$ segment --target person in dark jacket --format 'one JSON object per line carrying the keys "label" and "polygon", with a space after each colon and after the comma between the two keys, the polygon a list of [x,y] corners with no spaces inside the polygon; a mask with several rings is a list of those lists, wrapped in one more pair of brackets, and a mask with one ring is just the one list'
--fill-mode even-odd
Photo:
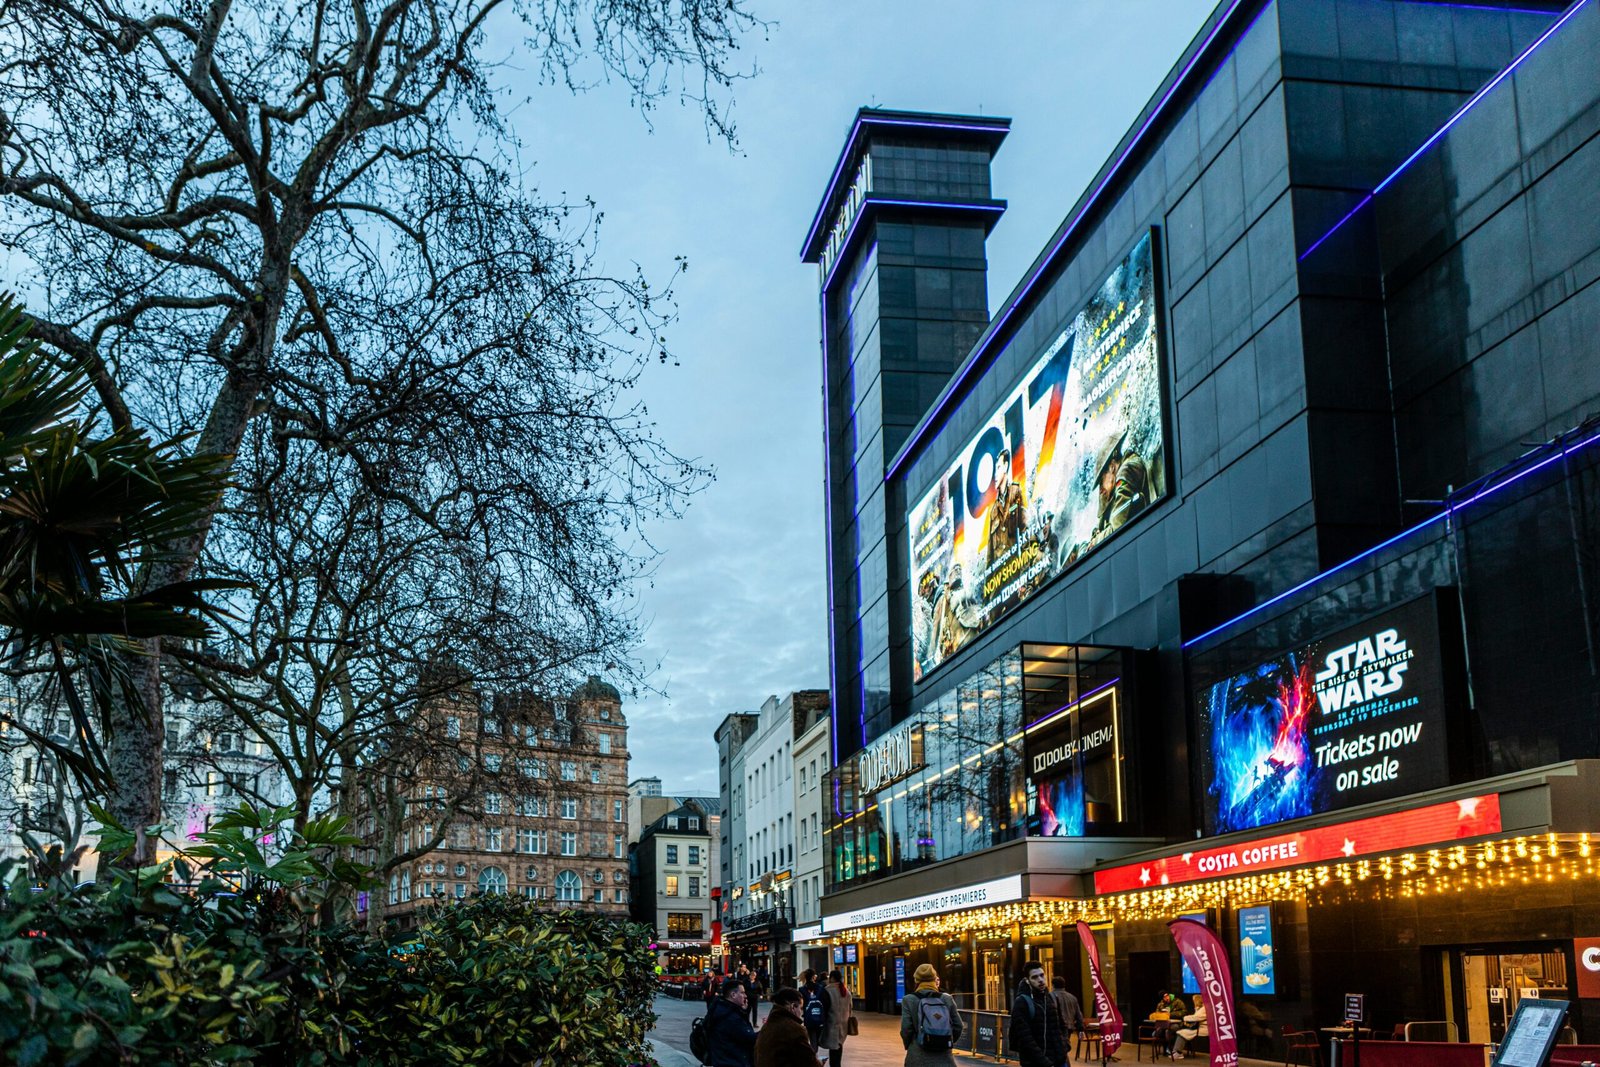
{"label": "person in dark jacket", "polygon": [[[829,999],[822,976],[810,968],[802,973],[802,984],[800,990],[802,997],[802,1020],[805,1024],[813,1052],[819,1048],[822,1037],[826,1031],[828,1020]],[[821,1021],[815,1024],[805,1021],[808,1010],[813,1000],[819,1005],[821,1013]]]}
{"label": "person in dark jacket", "polygon": [[746,1018],[748,993],[744,982],[733,976],[722,983],[719,998],[710,1005],[704,1024],[706,1029],[709,1067],[753,1067],[753,1052],[757,1034]]}
{"label": "person in dark jacket", "polygon": [[1011,1046],[1018,1056],[1020,1067],[1060,1067],[1066,1060],[1064,1035],[1059,1011],[1050,994],[1045,970],[1040,963],[1031,960],[1024,969],[1026,979],[1013,1003],[1008,1032]]}
{"label": "person in dark jacket", "polygon": [[771,999],[772,1007],[755,1043],[754,1050],[754,1067],[816,1067],[817,1061],[802,1020],[802,996],[798,990],[786,988],[774,993]]}

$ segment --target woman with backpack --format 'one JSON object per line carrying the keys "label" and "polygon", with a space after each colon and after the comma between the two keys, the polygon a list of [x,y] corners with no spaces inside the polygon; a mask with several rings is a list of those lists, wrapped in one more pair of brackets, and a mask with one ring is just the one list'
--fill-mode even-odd
{"label": "woman with backpack", "polygon": [[962,1035],[963,1024],[952,997],[939,991],[939,974],[932,965],[925,963],[918,966],[913,975],[915,990],[902,1000],[901,1038],[906,1050],[904,1067],[955,1067],[952,1051]]}

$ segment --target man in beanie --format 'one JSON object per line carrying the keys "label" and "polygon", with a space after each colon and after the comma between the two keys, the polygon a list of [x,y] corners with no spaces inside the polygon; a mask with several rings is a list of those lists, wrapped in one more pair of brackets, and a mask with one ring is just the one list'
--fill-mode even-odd
{"label": "man in beanie", "polygon": [[906,1050],[904,1067],[955,1067],[952,1050],[959,1041],[964,1027],[952,997],[939,991],[939,974],[931,964],[923,963],[913,973],[915,989],[905,997],[902,1003],[901,1037]]}

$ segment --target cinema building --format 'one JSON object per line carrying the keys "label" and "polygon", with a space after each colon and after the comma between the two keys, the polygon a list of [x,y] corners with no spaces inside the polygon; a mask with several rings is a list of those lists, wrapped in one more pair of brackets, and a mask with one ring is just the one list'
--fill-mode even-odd
{"label": "cinema building", "polygon": [[816,940],[847,973],[867,1008],[892,1008],[902,975],[931,960],[966,1007],[1002,1010],[1030,956],[1087,992],[1075,922],[1093,927],[1114,996],[1131,1020],[1186,983],[1165,922],[1199,915],[1232,945],[1248,1055],[1281,1051],[1280,1028],[1336,1024],[1346,992],[1366,992],[1375,1031],[1424,1020],[1465,1040],[1494,1041],[1523,997],[1571,998],[1578,1037],[1600,1043],[1600,1001],[1585,998],[1600,912],[1590,834],[1600,832],[1600,75],[1600,0],[1466,4],[1408,0],[1226,0],[1213,14],[1011,293],[988,305],[984,240],[1005,207],[989,187],[989,162],[1009,131],[1004,119],[863,109],[856,117],[803,246],[819,269],[825,375],[833,761],[825,817],[825,894]]}

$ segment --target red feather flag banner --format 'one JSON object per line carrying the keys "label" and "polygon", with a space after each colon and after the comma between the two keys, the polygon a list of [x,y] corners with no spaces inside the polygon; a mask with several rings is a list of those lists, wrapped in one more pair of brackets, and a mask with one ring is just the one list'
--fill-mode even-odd
{"label": "red feather flag banner", "polygon": [[1217,934],[1204,924],[1188,919],[1175,919],[1168,923],[1181,956],[1198,982],[1204,1001],[1210,1053],[1210,1067],[1238,1067],[1237,1018],[1234,1006],[1232,979],[1228,955]]}
{"label": "red feather flag banner", "polygon": [[1119,1012],[1106,991],[1102,982],[1098,948],[1089,925],[1080,920],[1076,925],[1079,935],[1089,959],[1094,998],[1095,1014],[1099,1022],[1103,1056],[1110,1057],[1123,1043],[1124,1024]]}

